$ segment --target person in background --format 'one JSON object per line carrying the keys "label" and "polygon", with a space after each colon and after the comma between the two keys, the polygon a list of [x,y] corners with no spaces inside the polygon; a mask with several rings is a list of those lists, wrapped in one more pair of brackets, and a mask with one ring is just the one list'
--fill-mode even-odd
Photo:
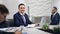
{"label": "person in background", "polygon": [[9,13],[8,9],[4,6],[6,5],[0,4],[0,28],[4,28],[8,26],[6,22],[6,17]]}
{"label": "person in background", "polygon": [[50,25],[58,25],[60,20],[60,16],[58,12],[57,11],[57,7],[53,7],[51,17],[51,21]]}
{"label": "person in background", "polygon": [[14,15],[14,22],[15,26],[22,26],[20,25],[28,26],[26,25],[31,24],[33,23],[29,20],[29,16],[25,13],[25,5],[21,3],[21,4],[18,5],[18,9],[19,11],[15,14]]}

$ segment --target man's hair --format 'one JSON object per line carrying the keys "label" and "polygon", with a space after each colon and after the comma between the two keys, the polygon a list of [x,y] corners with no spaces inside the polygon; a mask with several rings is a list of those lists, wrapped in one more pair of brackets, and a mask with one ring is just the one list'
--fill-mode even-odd
{"label": "man's hair", "polygon": [[58,10],[57,7],[52,7],[55,8],[57,10]]}
{"label": "man's hair", "polygon": [[0,5],[0,13],[2,14],[7,13],[5,14],[9,14],[9,12],[5,5],[1,4]]}
{"label": "man's hair", "polygon": [[25,5],[22,3],[18,5],[18,9],[21,5]]}

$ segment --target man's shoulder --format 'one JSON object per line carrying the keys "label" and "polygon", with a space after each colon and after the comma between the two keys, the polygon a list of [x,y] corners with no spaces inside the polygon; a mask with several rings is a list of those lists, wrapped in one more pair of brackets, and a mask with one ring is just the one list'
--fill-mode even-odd
{"label": "man's shoulder", "polygon": [[29,16],[27,15],[29,14],[25,13],[26,16]]}
{"label": "man's shoulder", "polygon": [[60,19],[60,14],[58,12],[57,14],[56,12],[55,17],[59,17]]}
{"label": "man's shoulder", "polygon": [[19,12],[18,12],[13,15],[15,16],[19,15]]}
{"label": "man's shoulder", "polygon": [[56,13],[56,15],[59,15],[59,13]]}
{"label": "man's shoulder", "polygon": [[13,15],[15,15],[19,14],[19,12],[18,12]]}

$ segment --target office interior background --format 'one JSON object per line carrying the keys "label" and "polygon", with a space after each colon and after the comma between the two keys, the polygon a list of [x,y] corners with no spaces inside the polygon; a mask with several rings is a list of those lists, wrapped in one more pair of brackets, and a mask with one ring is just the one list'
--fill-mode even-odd
{"label": "office interior background", "polygon": [[[48,19],[51,14],[51,10],[53,6],[56,6],[58,9],[59,14],[60,12],[60,0],[0,0],[0,4],[2,4],[6,5],[6,6],[9,10],[10,13],[9,14],[7,17],[7,19],[13,19],[13,15],[17,12],[18,12],[18,6],[20,3],[24,3],[26,6],[26,11],[25,11],[29,16],[31,21],[34,22],[40,22],[42,17],[47,17],[47,21],[48,20],[50,19]],[[49,22],[50,21],[48,21],[48,22]]]}

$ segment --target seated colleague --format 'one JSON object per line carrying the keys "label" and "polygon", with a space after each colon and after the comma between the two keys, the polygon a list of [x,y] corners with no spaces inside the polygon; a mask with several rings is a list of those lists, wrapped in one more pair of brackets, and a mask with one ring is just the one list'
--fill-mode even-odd
{"label": "seated colleague", "polygon": [[54,25],[55,25],[59,24],[60,16],[58,12],[57,11],[57,7],[53,7],[52,12],[51,19],[51,23],[49,24]]}
{"label": "seated colleague", "polygon": [[[0,4],[0,28],[5,28],[11,25],[11,26],[14,25],[10,23],[12,22],[7,22],[6,19],[6,17],[9,13],[8,9],[4,6],[6,5]],[[0,31],[0,34],[9,34],[7,33],[2,32],[4,31]],[[19,33],[20,34],[20,31],[17,31],[13,34],[18,34]]]}
{"label": "seated colleague", "polygon": [[4,27],[3,28],[8,26],[6,23],[6,19],[5,21],[7,14],[8,16],[9,12],[7,8],[2,4],[0,4],[0,28]]}
{"label": "seated colleague", "polygon": [[14,16],[14,22],[15,26],[21,26],[22,25],[27,26],[27,25],[32,23],[29,19],[28,15],[25,13],[25,5],[23,4],[19,4],[18,7],[19,12],[17,12]]}
{"label": "seated colleague", "polygon": [[[10,23],[6,21],[6,17],[9,13],[8,9],[4,6],[6,5],[0,4],[0,28],[4,28],[9,26]],[[12,23],[11,25],[13,25]]]}

